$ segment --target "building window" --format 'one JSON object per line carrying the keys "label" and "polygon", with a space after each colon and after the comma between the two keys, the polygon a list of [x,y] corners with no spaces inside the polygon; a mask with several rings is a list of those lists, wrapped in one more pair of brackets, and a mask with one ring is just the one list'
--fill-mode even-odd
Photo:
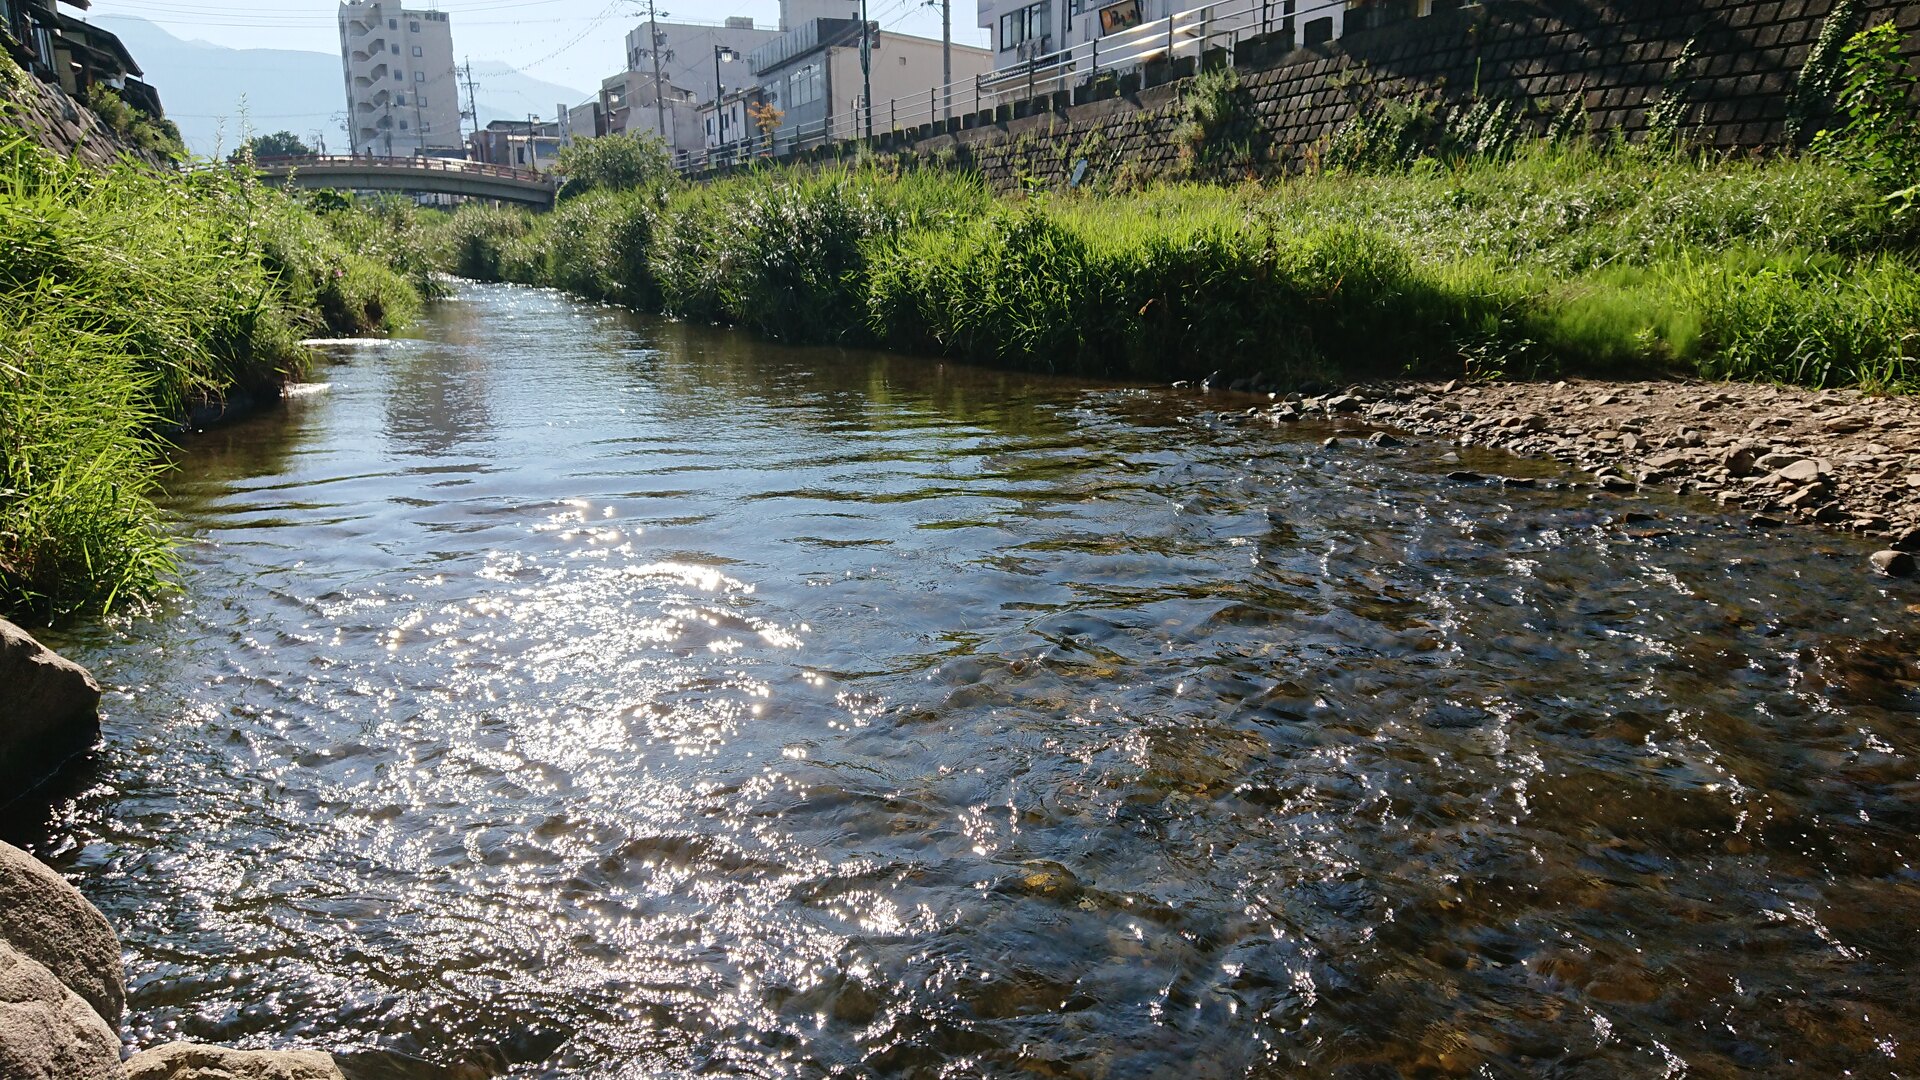
{"label": "building window", "polygon": [[424,71],[416,71],[414,74],[414,81],[419,82],[424,82],[426,77]]}
{"label": "building window", "polygon": [[392,54],[398,55],[400,51],[400,46],[396,43],[390,46],[390,50]]}
{"label": "building window", "polygon": [[396,69],[394,72],[394,77],[395,81],[404,81],[404,73],[400,70]]}
{"label": "building window", "polygon": [[797,107],[809,104],[820,99],[824,92],[825,73],[823,65],[817,62],[800,67],[789,76],[787,84],[787,100],[790,106]]}
{"label": "building window", "polygon": [[400,130],[408,130],[408,122],[404,120],[401,120],[398,125]]}
{"label": "building window", "polygon": [[999,51],[1009,51],[1030,41],[1044,41],[1050,37],[1051,19],[1051,0],[1040,2],[1002,16],[1000,22]]}
{"label": "building window", "polygon": [[415,57],[423,57],[423,51],[422,47],[416,45],[411,48],[411,54]]}
{"label": "building window", "polygon": [[414,97],[414,104],[419,107],[424,107],[428,106],[428,100],[422,95],[416,93]]}
{"label": "building window", "polygon": [[419,22],[415,21],[410,21],[409,26],[409,31],[413,33],[419,33],[421,28]]}
{"label": "building window", "polygon": [[406,97],[404,93],[395,95],[395,104],[402,105],[406,105]]}
{"label": "building window", "polygon": [[397,19],[389,19],[388,22],[390,30],[397,30]]}

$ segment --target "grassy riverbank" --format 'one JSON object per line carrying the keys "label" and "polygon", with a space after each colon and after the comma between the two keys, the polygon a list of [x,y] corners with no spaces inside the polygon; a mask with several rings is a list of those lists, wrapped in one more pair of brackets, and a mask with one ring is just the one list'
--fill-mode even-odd
{"label": "grassy riverbank", "polygon": [[[1898,32],[1883,25],[1856,35],[1835,61],[1845,67],[1839,111],[1803,157],[1729,160],[1686,152],[1675,130],[1642,146],[1594,145],[1575,116],[1555,121],[1560,137],[1528,142],[1503,107],[1450,113],[1426,105],[1375,104],[1331,136],[1313,173],[1232,187],[1186,184],[1135,191],[1099,190],[1120,178],[1094,176],[1089,187],[992,199],[979,181],[947,172],[769,170],[695,187],[676,187],[640,144],[604,139],[585,144],[590,189],[546,217],[498,209],[463,209],[445,225],[445,266],[470,277],[556,286],[585,296],[746,326],[779,339],[860,343],[1056,370],[1153,377],[1258,376],[1285,385],[1390,373],[1480,376],[1652,372],[1908,391],[1920,372],[1920,122],[1908,107],[1916,80],[1900,57]],[[1187,109],[1218,118],[1234,109],[1236,77],[1220,71],[1190,85]]]}
{"label": "grassy riverbank", "polygon": [[[419,305],[419,287],[381,260],[356,253],[406,224],[350,212],[323,214],[229,172],[174,176],[130,164],[104,172],[60,160],[0,125],[0,458],[0,614],[35,622],[103,608],[162,587],[173,568],[170,539],[147,495],[163,462],[164,439],[196,401],[276,394],[282,380],[304,368],[303,336],[384,332],[409,316]],[[395,252],[420,250],[418,241],[389,244]]]}
{"label": "grassy riverbank", "polygon": [[1715,161],[1640,150],[1540,143],[1507,157],[1376,172],[1335,171],[1246,186],[1175,185],[1128,193],[1047,192],[996,200],[974,178],[927,171],[888,176],[872,169],[819,173],[773,170],[689,189],[590,193],[543,217],[496,209],[464,209],[445,224],[445,266],[468,277],[557,286],[584,296],[746,326],[780,339],[858,343],[1057,370],[1170,378],[1264,373],[1276,381],[1332,381],[1393,372],[1479,376],[1653,371],[1904,391],[1920,371],[1920,284],[1916,284],[1915,231],[1860,174],[1825,160]]}

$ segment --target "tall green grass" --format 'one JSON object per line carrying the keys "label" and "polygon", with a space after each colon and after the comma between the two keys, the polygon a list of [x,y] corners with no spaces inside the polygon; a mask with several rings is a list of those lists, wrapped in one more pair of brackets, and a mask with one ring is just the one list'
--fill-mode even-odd
{"label": "tall green grass", "polygon": [[1910,391],[1920,362],[1920,304],[1912,286],[1918,239],[1865,176],[1828,160],[1712,160],[1638,148],[1541,141],[1489,155],[1418,159],[1373,172],[1339,168],[1257,185],[1172,184],[1130,193],[1042,192],[995,200],[975,178],[938,172],[771,171],[643,198],[598,192],[547,216],[464,208],[446,224],[452,270],[478,278],[541,284],[697,320],[733,323],[785,340],[882,343],[900,349],[1056,370],[1147,377],[1265,374],[1280,381],[1329,382],[1372,374],[1671,373]]}
{"label": "tall green grass", "polygon": [[[353,233],[369,239],[384,227],[363,215],[331,220],[237,172],[221,171],[180,176],[129,163],[103,171],[53,157],[10,128],[0,127],[0,615],[37,622],[105,608],[163,589],[173,569],[168,534],[147,497],[164,459],[162,438],[196,402],[237,395],[269,396],[306,365],[303,336],[379,333],[405,321],[419,306],[418,290],[386,262],[350,251]],[[418,252],[417,236],[395,247]]]}

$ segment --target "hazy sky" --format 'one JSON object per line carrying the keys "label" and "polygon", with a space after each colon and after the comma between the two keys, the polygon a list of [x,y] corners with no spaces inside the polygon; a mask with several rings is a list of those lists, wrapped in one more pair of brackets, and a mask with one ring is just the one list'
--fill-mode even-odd
{"label": "hazy sky", "polygon": [[[503,61],[533,76],[579,89],[592,87],[624,67],[624,34],[644,18],[644,0],[416,0],[407,6],[450,12],[456,55]],[[335,54],[338,50],[337,6],[324,0],[93,0],[90,15],[135,15],[161,25],[177,37],[202,40],[231,47],[301,49]],[[752,16],[760,26],[777,27],[779,0],[655,0],[674,19],[716,23],[731,15]],[[869,0],[869,15],[891,29],[938,38],[940,30],[939,6],[926,7],[923,0]],[[955,0],[953,8],[954,41],[985,45],[985,32],[974,27],[976,0]]]}

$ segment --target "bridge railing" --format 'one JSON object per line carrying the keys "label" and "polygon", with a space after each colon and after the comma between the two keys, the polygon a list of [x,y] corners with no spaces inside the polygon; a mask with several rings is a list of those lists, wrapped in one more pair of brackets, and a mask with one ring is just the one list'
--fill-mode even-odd
{"label": "bridge railing", "polygon": [[255,167],[263,171],[275,172],[370,168],[456,173],[464,175],[489,177],[519,181],[524,183],[552,186],[555,179],[541,172],[461,159],[353,154],[349,155],[292,155],[257,157],[254,161]]}

